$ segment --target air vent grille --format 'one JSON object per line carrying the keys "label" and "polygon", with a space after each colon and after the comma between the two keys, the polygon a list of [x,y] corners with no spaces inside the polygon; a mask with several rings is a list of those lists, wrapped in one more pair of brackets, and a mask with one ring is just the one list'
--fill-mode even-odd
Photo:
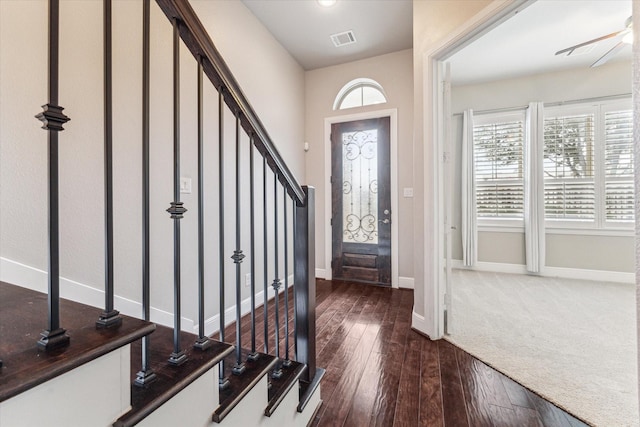
{"label": "air vent grille", "polygon": [[343,46],[351,44],[356,43],[356,39],[354,34],[352,30],[348,31],[331,35],[330,37],[334,45],[337,47]]}

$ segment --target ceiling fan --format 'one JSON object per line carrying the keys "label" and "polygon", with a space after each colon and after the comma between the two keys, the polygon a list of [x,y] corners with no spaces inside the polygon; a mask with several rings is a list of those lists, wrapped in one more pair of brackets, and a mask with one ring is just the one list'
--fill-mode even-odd
{"label": "ceiling fan", "polygon": [[633,42],[632,17],[631,16],[625,20],[625,28],[619,31],[593,39],[561,50],[554,54],[558,55],[566,53],[568,57],[578,49],[600,41],[612,38],[617,38],[621,39],[618,43],[592,64],[589,67],[594,67],[602,65],[610,59],[621,49],[628,44],[632,44]]}

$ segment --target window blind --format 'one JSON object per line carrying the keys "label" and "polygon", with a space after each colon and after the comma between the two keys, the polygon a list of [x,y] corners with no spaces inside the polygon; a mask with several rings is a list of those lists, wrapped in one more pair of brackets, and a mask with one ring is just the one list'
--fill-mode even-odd
{"label": "window blind", "polygon": [[594,171],[594,124],[595,118],[593,113],[568,116],[544,118],[544,172],[545,216],[554,219],[577,220],[595,220],[596,206],[596,193]]}
{"label": "window blind", "polygon": [[604,112],[605,140],[605,221],[625,222],[634,221],[634,189],[633,126],[633,118],[631,110]]}
{"label": "window blind", "polygon": [[523,174],[523,157],[524,121],[519,121],[498,122],[475,125],[473,133],[474,143],[474,158],[477,214],[479,218],[523,218],[524,197]]}

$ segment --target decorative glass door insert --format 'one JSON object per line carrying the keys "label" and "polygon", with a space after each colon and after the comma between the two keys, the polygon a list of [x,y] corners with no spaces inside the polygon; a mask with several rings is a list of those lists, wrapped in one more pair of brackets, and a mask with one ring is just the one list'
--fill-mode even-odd
{"label": "decorative glass door insert", "polygon": [[346,132],[342,133],[343,157],[343,242],[374,244],[378,245],[378,213],[377,154],[378,132],[377,128],[361,131]]}

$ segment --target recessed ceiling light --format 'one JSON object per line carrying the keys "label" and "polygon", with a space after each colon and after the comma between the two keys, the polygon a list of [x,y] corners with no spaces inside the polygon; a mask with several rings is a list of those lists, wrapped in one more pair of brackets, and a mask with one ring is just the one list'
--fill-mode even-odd
{"label": "recessed ceiling light", "polygon": [[333,6],[336,2],[338,0],[317,0],[318,4],[324,7],[329,7]]}

